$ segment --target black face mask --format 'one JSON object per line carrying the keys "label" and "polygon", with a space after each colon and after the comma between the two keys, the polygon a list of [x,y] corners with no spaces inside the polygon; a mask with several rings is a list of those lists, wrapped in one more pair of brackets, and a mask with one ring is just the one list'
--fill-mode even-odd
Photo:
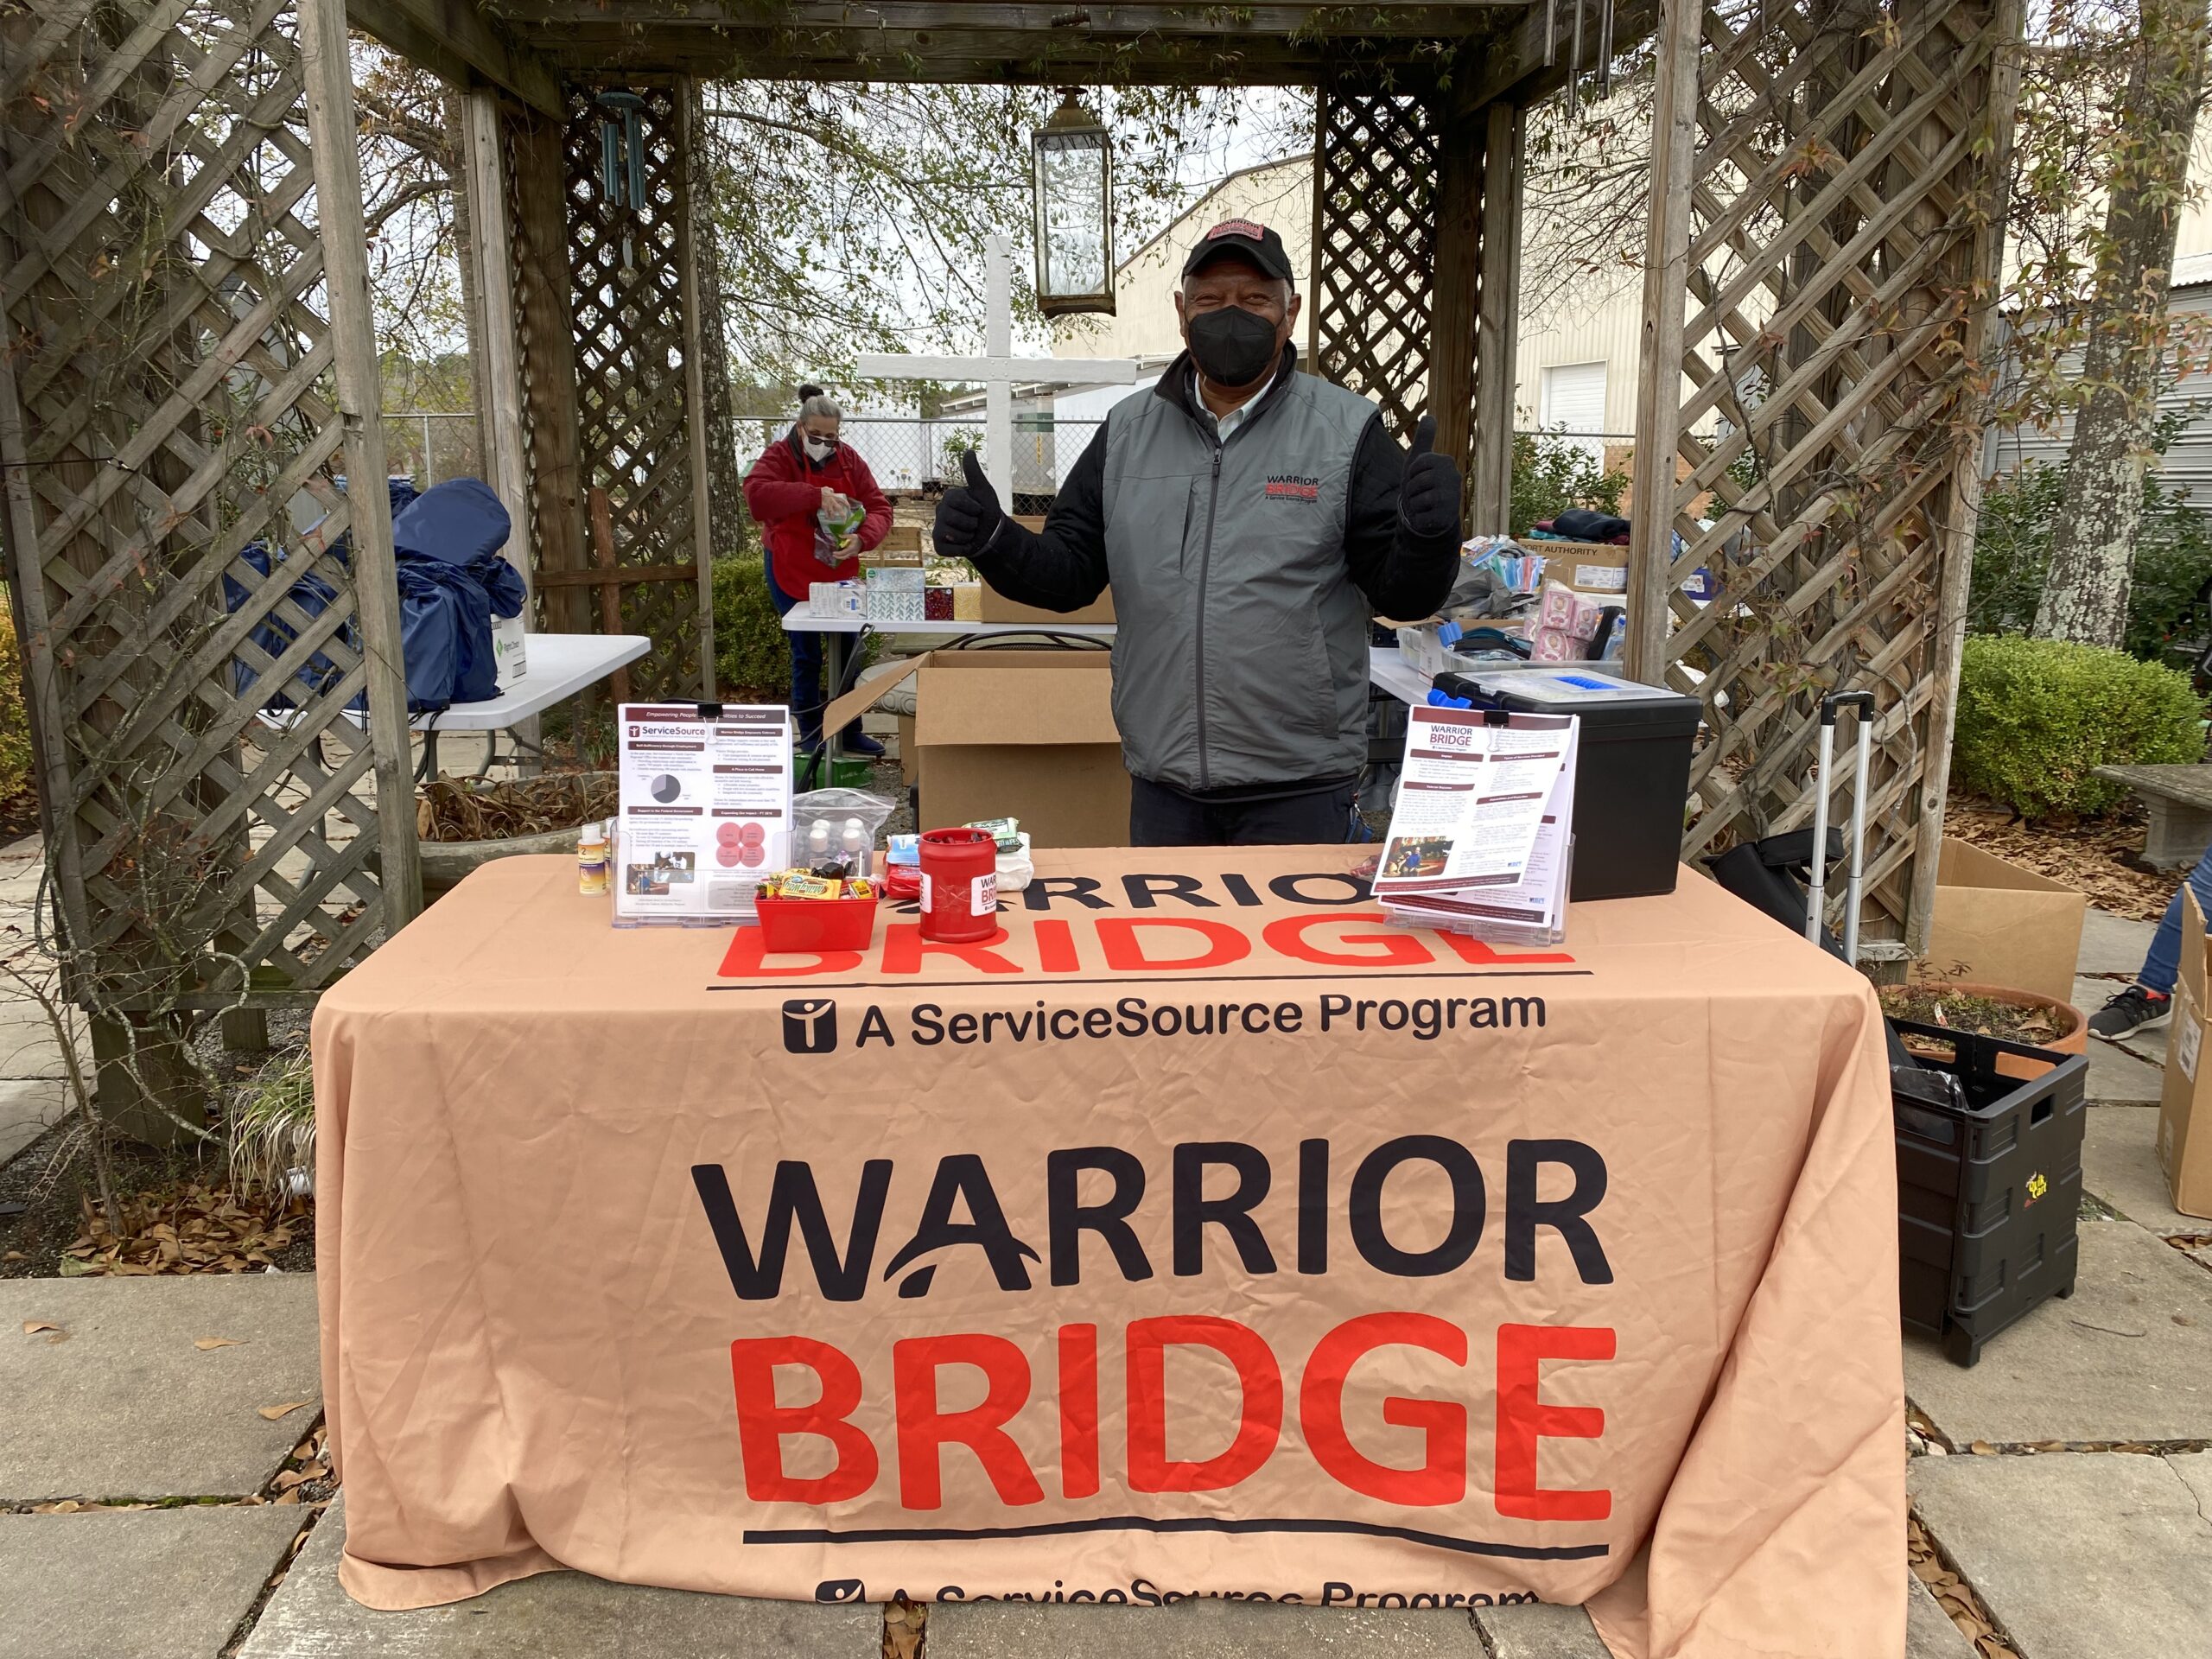
{"label": "black face mask", "polygon": [[1234,306],[1197,314],[1189,320],[1188,345],[1194,362],[1206,378],[1218,386],[1234,388],[1249,385],[1274,365],[1279,351],[1275,325],[1253,312]]}

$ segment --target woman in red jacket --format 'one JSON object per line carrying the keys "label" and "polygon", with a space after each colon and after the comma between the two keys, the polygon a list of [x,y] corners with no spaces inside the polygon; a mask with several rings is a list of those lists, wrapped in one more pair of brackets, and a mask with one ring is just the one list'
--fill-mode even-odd
{"label": "woman in red jacket", "polygon": [[[817,386],[802,386],[800,418],[785,437],[769,447],[749,470],[743,487],[748,510],[763,528],[769,594],[779,615],[807,600],[812,582],[851,580],[858,575],[858,555],[880,543],[891,525],[892,508],[861,455],[839,440],[842,409]],[[822,633],[810,631],[785,633],[791,657],[791,703],[802,742],[810,747],[819,740],[825,696],[821,679],[824,656]],[[842,735],[847,752],[876,758],[883,753],[880,744],[861,734],[856,721]],[[824,522],[848,515],[854,503],[866,513],[857,531],[837,541]]]}

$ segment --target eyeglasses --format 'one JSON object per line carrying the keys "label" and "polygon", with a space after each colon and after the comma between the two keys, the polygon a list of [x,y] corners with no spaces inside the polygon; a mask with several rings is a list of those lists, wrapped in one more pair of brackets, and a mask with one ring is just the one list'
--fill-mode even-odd
{"label": "eyeglasses", "polygon": [[824,446],[833,450],[840,446],[840,439],[835,436],[830,436],[803,431],[803,436],[806,442]]}

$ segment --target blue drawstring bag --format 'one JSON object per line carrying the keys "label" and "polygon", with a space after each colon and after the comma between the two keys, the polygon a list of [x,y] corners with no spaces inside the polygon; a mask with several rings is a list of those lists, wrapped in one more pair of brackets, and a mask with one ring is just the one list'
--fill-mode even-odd
{"label": "blue drawstring bag", "polygon": [[[270,712],[287,711],[327,692],[344,677],[341,666],[325,652],[318,652],[295,671],[285,690],[270,692],[261,706]],[[305,616],[321,616],[337,598],[337,589],[326,579],[311,572],[301,575],[289,588],[287,597]],[[297,631],[284,617],[271,611],[251,632],[251,642],[271,660],[279,659],[297,638]],[[273,557],[267,543],[256,539],[241,549],[238,556],[265,580],[271,575],[275,563],[289,563],[292,556],[280,550]],[[236,613],[248,604],[253,590],[226,572],[222,580],[226,613]],[[408,478],[387,480],[391,510],[396,516],[418,495]],[[233,690],[241,696],[254,686],[261,671],[243,659],[232,659]],[[350,620],[340,626],[338,638],[355,655],[362,649],[358,626]],[[341,569],[350,571],[350,540],[343,536],[327,550]],[[366,694],[357,694],[347,706],[354,711],[365,711]]]}
{"label": "blue drawstring bag", "polygon": [[491,489],[478,479],[455,479],[435,486],[417,498],[393,519],[393,535],[402,603],[402,630],[410,712],[441,710],[453,703],[485,702],[497,696],[496,668],[492,640],[492,618],[519,615],[527,597],[521,576],[500,553],[511,532],[511,518]]}

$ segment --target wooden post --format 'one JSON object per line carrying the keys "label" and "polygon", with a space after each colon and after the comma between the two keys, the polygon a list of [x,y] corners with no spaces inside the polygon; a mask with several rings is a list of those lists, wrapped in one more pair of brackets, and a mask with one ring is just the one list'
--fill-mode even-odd
{"label": "wooden post", "polygon": [[1313,188],[1309,238],[1309,277],[1304,300],[1304,318],[1306,335],[1304,371],[1326,378],[1319,357],[1319,321],[1322,307],[1321,286],[1324,260],[1326,189],[1325,167],[1327,159],[1326,129],[1330,93],[1326,86],[1317,86],[1314,91],[1314,136],[1312,156]]}
{"label": "wooden post", "polygon": [[[589,518],[596,567],[607,578],[597,585],[602,633],[612,636],[623,632],[621,616],[621,588],[612,525],[610,497],[605,489],[594,486],[588,492]],[[626,666],[615,669],[610,677],[613,698],[618,706],[631,700],[630,677]]]}
{"label": "wooden post", "polygon": [[[524,111],[511,124],[515,215],[513,231],[519,359],[535,493],[530,507],[531,550],[537,572],[584,573],[588,569],[576,357],[569,262],[565,160],[561,122]],[[582,588],[549,586],[543,598],[543,620],[550,626],[578,632],[589,631],[588,596]]]}
{"label": "wooden post", "polygon": [[[476,276],[484,331],[471,346],[483,362],[482,385],[489,403],[483,413],[487,479],[516,522],[518,542],[526,537],[529,479],[523,426],[523,392],[499,105],[496,94],[480,86],[466,93],[464,103],[465,177],[470,201],[471,259]],[[527,552],[518,562],[525,583],[535,588]]]}
{"label": "wooden post", "polygon": [[[681,177],[685,180],[688,209],[680,218],[679,273],[683,317],[688,432],[692,477],[692,520],[698,576],[701,698],[711,702],[717,699],[717,676],[714,641],[713,573],[713,534],[708,436],[709,412],[704,377],[704,329],[721,327],[721,319],[702,317],[697,265],[697,239],[692,226],[697,207],[689,193],[698,152],[699,137],[694,118],[696,99],[693,83],[687,79],[677,84],[676,101]],[[1010,475],[1003,486],[1012,491]]]}
{"label": "wooden post", "polygon": [[1472,526],[1478,534],[1510,531],[1511,484],[1517,385],[1517,315],[1522,238],[1525,110],[1500,101],[1487,107],[1484,159],[1480,304],[1471,475]]}
{"label": "wooden post", "polygon": [[380,376],[373,327],[349,42],[344,0],[301,0],[298,12],[308,125],[334,355],[336,399],[352,487],[347,493],[355,600],[367,664],[366,694],[377,787],[381,884],[388,933],[396,933],[420,911],[422,899],[402,635],[380,414]]}
{"label": "wooden post", "polygon": [[[512,527],[506,554],[524,581],[526,597],[522,619],[525,632],[532,631],[537,571],[530,550],[531,537],[528,464],[523,427],[524,405],[500,101],[492,90],[479,86],[462,96],[463,175],[469,202],[470,261],[474,273],[477,300],[471,319],[480,326],[471,343],[481,404],[480,410],[486,479],[510,513]],[[533,772],[540,738],[540,719],[534,715],[516,729],[524,748],[524,771]]]}
{"label": "wooden post", "polygon": [[[1937,616],[1929,675],[1934,692],[1928,714],[1927,746],[1904,933],[1906,951],[1914,959],[1925,953],[1936,898],[1974,535],[1982,493],[1980,423],[1963,423],[1954,445],[1952,477],[1933,527],[1940,543]],[[2024,0],[1994,0],[1987,25],[1999,46],[1991,65],[1986,105],[1989,142],[1981,150],[1980,188],[1985,210],[1974,238],[1967,276],[1978,285],[1966,325],[1961,359],[1969,365],[1980,364],[1990,346],[1992,315],[2001,280],[2005,200],[2022,76],[2018,43],[2024,34]]]}
{"label": "wooden post", "polygon": [[1434,249],[1427,408],[1437,421],[1435,448],[1467,473],[1474,426],[1480,283],[1486,266],[1483,254],[1485,124],[1475,111],[1452,110],[1442,93],[1434,118],[1440,137],[1434,207]]}
{"label": "wooden post", "polygon": [[1639,354],[1637,406],[1632,475],[1633,506],[1628,585],[1629,613],[1624,666],[1628,677],[1652,684],[1663,684],[1670,603],[1675,467],[1681,426],[1682,365],[1688,290],[1692,170],[1697,147],[1700,94],[1698,55],[1704,0],[1663,0],[1657,46],[1643,321]]}

